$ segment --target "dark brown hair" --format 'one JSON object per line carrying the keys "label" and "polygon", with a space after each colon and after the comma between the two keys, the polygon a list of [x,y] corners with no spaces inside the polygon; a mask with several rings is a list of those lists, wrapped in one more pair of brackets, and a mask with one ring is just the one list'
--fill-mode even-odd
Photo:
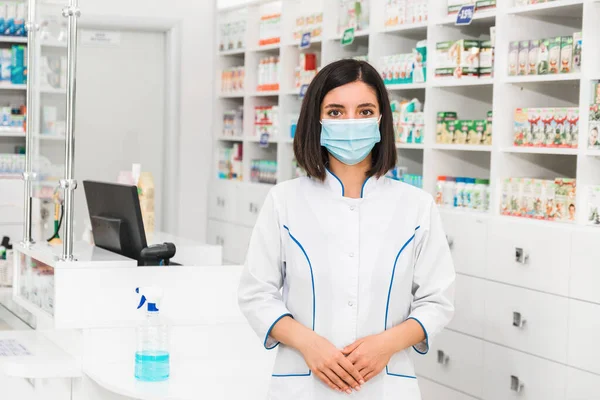
{"label": "dark brown hair", "polygon": [[373,88],[377,95],[381,117],[380,125],[381,141],[375,145],[372,151],[372,166],[367,175],[380,177],[396,166],[397,156],[393,124],[393,120],[389,98],[384,82],[375,68],[366,62],[349,59],[344,59],[325,66],[316,76],[308,88],[303,101],[293,144],[295,156],[299,166],[303,168],[308,176],[324,181],[329,158],[327,150],[320,143],[321,127],[320,123],[322,102],[327,93],[336,88],[357,81],[361,81]]}

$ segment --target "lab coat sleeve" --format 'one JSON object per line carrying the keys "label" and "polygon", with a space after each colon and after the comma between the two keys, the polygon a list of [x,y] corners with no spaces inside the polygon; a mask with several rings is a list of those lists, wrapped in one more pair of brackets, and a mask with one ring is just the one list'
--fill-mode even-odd
{"label": "lab coat sleeve", "polygon": [[441,219],[436,205],[432,201],[426,213],[416,234],[417,243],[412,290],[413,298],[409,319],[414,319],[420,324],[425,333],[425,340],[413,347],[419,354],[426,354],[434,337],[443,330],[453,317],[454,311],[454,291],[455,271],[447,239],[442,227]]}
{"label": "lab coat sleeve", "polygon": [[281,226],[278,215],[273,190],[271,190],[264,203],[252,233],[245,264],[242,274],[238,291],[238,299],[239,307],[253,329],[260,337],[266,349],[270,350],[275,348],[280,343],[270,336],[273,327],[280,319],[291,314],[285,305],[281,293],[283,282],[283,276],[281,250]]}

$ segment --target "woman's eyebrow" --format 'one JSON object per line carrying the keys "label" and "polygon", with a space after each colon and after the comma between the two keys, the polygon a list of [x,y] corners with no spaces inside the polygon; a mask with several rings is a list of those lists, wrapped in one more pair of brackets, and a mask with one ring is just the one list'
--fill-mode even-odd
{"label": "woman's eyebrow", "polygon": [[333,104],[329,104],[324,107],[325,108],[346,108],[342,105],[340,104],[331,103]]}
{"label": "woman's eyebrow", "polygon": [[357,108],[370,107],[377,107],[374,104],[370,103],[364,103],[359,105],[358,104]]}

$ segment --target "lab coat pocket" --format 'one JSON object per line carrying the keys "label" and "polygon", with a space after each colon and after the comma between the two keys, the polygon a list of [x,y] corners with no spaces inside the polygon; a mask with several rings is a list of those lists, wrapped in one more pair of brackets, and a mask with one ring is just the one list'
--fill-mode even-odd
{"label": "lab coat pocket", "polygon": [[280,344],[274,366],[273,371],[273,377],[287,378],[300,377],[307,377],[311,375],[310,370],[305,361],[301,353],[291,347]]}
{"label": "lab coat pocket", "polygon": [[404,351],[394,354],[391,358],[386,368],[386,373],[388,376],[400,378],[416,380],[413,364],[409,356],[409,350],[404,350]]}

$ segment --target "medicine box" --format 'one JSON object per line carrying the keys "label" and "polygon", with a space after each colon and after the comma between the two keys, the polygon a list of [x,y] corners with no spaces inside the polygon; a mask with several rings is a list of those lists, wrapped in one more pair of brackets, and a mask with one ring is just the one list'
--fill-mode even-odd
{"label": "medicine box", "polygon": [[582,32],[577,32],[573,34],[573,72],[581,72],[582,49]]}
{"label": "medicine box", "polygon": [[560,65],[560,73],[569,73],[573,71],[573,36],[562,36],[561,39]]}
{"label": "medicine box", "polygon": [[536,66],[538,61],[538,57],[540,46],[541,40],[530,40],[529,43],[528,64],[527,65],[527,75],[537,75],[537,70]]}
{"label": "medicine box", "polygon": [[452,143],[453,136],[448,129],[447,122],[454,121],[457,119],[457,112],[437,112],[436,139],[436,143],[441,144],[448,144]]}
{"label": "medicine box", "polygon": [[530,41],[528,40],[524,40],[519,42],[518,64],[518,68],[517,75],[527,75],[527,70],[529,61],[529,57]]}
{"label": "medicine box", "polygon": [[479,64],[479,77],[491,77],[493,73],[493,47],[491,41],[483,41],[480,43]]}
{"label": "medicine box", "polygon": [[514,146],[528,146],[528,139],[531,135],[530,126],[526,109],[518,108],[515,110],[514,117],[513,127],[514,137]]}
{"label": "medicine box", "polygon": [[541,39],[538,54],[538,58],[536,66],[537,75],[544,75],[549,73],[549,51],[550,39]]}
{"label": "medicine box", "polygon": [[470,5],[475,5],[477,1],[473,0],[448,0],[448,14],[453,14],[458,13],[458,12],[463,6]]}
{"label": "medicine box", "polygon": [[519,54],[519,50],[520,42],[518,41],[513,41],[509,43],[508,60],[508,76],[516,76],[518,73]]}
{"label": "medicine box", "polygon": [[560,71],[561,44],[561,37],[555,37],[548,39],[548,74],[558,74]]}

